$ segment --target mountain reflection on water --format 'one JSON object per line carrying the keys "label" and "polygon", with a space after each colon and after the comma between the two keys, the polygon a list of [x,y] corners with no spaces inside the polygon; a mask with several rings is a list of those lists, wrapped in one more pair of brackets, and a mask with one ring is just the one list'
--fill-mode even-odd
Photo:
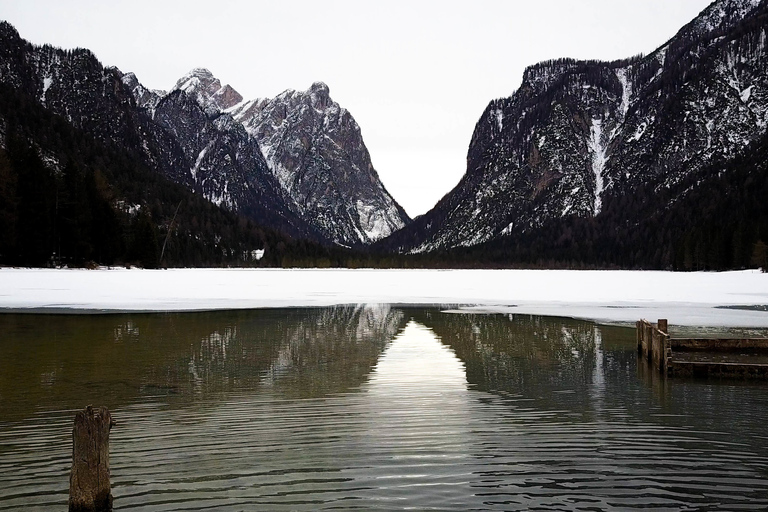
{"label": "mountain reflection on water", "polygon": [[269,386],[289,396],[311,397],[340,392],[359,386],[367,377],[382,351],[406,321],[404,311],[376,305],[327,308],[125,315],[0,315],[0,331],[3,337],[0,353],[0,418],[7,422],[31,414],[34,408],[59,410],[81,408],[86,403],[103,403],[112,408],[164,394],[171,403],[228,391],[241,391]]}
{"label": "mountain reflection on water", "polygon": [[66,506],[73,411],[89,404],[109,406],[119,424],[112,432],[111,459],[115,509],[170,510],[292,510],[353,509],[524,510],[528,509],[613,510],[639,507],[716,510],[768,507],[768,387],[762,384],[701,381],[659,381],[637,366],[634,330],[566,319],[516,315],[452,314],[435,309],[361,305],[325,308],[130,315],[0,315],[0,511],[31,507],[54,511]]}

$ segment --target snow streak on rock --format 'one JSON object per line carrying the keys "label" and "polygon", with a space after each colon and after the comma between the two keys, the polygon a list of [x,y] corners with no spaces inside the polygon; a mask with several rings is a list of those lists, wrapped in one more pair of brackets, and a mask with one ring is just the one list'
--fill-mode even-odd
{"label": "snow streak on rock", "polygon": [[622,94],[621,103],[619,109],[622,121],[625,119],[630,106],[632,91],[632,84],[628,76],[628,68],[620,68],[616,70],[616,75],[622,86]]}
{"label": "snow streak on rock", "polygon": [[600,212],[602,205],[602,201],[601,197],[604,187],[603,174],[606,162],[606,146],[603,141],[602,121],[598,119],[592,119],[592,123],[590,129],[589,145],[592,156],[592,168],[594,175],[595,183],[594,192],[595,196],[594,203],[594,215],[597,216]]}

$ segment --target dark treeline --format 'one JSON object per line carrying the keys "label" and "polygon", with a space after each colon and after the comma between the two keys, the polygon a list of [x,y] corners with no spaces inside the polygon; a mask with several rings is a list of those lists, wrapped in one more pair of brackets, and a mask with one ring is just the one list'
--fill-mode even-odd
{"label": "dark treeline", "polygon": [[[52,114],[33,99],[0,83],[0,131],[5,149],[0,148],[0,265],[43,266],[137,265],[149,268],[164,266],[343,266],[352,252],[294,239],[216,206],[180,185],[174,184],[143,165],[140,158],[123,148],[105,144],[74,128],[66,119]],[[256,259],[258,249],[265,251],[263,259]]]}
{"label": "dark treeline", "polygon": [[[5,149],[0,149],[0,264],[26,266],[138,265],[143,267],[206,266],[441,268],[632,268],[691,270],[718,270],[768,266],[768,138],[763,138],[736,160],[713,166],[669,189],[650,184],[624,196],[605,195],[601,214],[594,218],[570,217],[546,223],[537,229],[473,247],[415,255],[405,255],[331,247],[289,237],[216,206],[145,167],[130,151],[98,142],[14,89],[0,85],[0,127]],[[256,259],[257,249],[265,251],[263,259]]]}
{"label": "dark treeline", "polygon": [[630,195],[604,197],[602,212],[595,218],[570,217],[549,222],[530,232],[501,238],[475,247],[455,250],[433,256],[457,266],[537,267],[560,268],[609,268],[691,270],[717,270],[768,267],[768,180],[768,137],[764,137],[744,152],[741,157],[726,163],[715,163],[702,173],[689,177],[670,188],[649,184],[636,190]]}

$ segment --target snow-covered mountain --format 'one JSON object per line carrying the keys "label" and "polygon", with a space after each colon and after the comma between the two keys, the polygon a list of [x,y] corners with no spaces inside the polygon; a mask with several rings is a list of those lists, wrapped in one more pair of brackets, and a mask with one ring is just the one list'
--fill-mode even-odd
{"label": "snow-covered mountain", "polygon": [[521,86],[512,96],[491,101],[478,122],[469,147],[467,172],[459,184],[436,207],[384,243],[405,253],[474,245],[508,235],[530,232],[553,220],[574,216],[599,218],[607,201],[630,196],[638,187],[649,185],[669,189],[714,163],[730,161],[746,146],[764,136],[768,122],[768,57],[766,53],[766,31],[768,27],[768,2],[757,0],[717,0],[662,47],[650,54],[613,62],[557,60],[535,64],[525,71]]}
{"label": "snow-covered mountain", "polygon": [[227,109],[236,105],[243,101],[243,97],[228,84],[222,86],[219,80],[208,70],[204,68],[195,68],[189,73],[177,81],[172,90],[181,90],[191,96],[208,111],[212,111],[213,113]]}
{"label": "snow-covered mountain", "polygon": [[[100,142],[125,148],[140,156],[147,167],[222,206],[246,215],[260,224],[296,237],[323,240],[323,236],[296,214],[291,202],[268,168],[258,147],[243,127],[228,115],[206,112],[197,102],[181,90],[169,94],[144,88],[133,74],[124,74],[116,68],[106,68],[86,49],[64,50],[48,46],[37,47],[22,39],[13,26],[0,21],[0,82],[24,92],[50,111],[63,117],[75,128],[82,130]],[[63,167],[60,162],[49,162],[55,168]]]}
{"label": "snow-covered mountain", "polygon": [[230,116],[242,125],[258,146],[286,195],[292,199],[295,212],[327,238],[343,245],[367,244],[385,237],[409,223],[409,217],[385,189],[373,167],[359,127],[350,113],[331,99],[328,87],[319,81],[305,91],[287,90],[275,98],[243,101],[241,96],[228,85],[223,85],[206,69],[194,69],[179,80],[172,91],[182,91],[194,99],[210,115]]}
{"label": "snow-covered mountain", "polygon": [[[315,86],[306,93],[285,93],[274,100],[247,102],[229,85],[222,85],[209,71],[199,68],[182,77],[169,92],[146,89],[133,73],[123,73],[116,68],[105,68],[88,49],[63,50],[49,46],[38,47],[23,40],[10,24],[0,21],[0,81],[30,95],[37,102],[101,142],[119,145],[139,154],[148,167],[225,208],[246,215],[262,225],[297,237],[350,246],[372,243],[411,221],[386,191],[372,166],[358,127],[351,115],[329,99],[326,86],[320,99]],[[291,97],[282,108],[287,115],[283,123],[274,125],[269,135],[258,125],[256,104],[264,107],[263,123],[274,119],[270,113],[278,108],[278,102]],[[4,120],[0,119],[0,144],[4,134]],[[269,148],[270,161],[265,160],[261,150]]]}

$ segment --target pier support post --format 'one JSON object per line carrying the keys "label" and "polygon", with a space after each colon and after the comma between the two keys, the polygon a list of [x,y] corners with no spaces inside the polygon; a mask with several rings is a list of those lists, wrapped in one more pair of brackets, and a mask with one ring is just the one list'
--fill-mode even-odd
{"label": "pier support post", "polygon": [[649,321],[644,323],[645,334],[645,338],[647,345],[647,355],[646,353],[647,360],[650,364],[653,360],[653,334],[654,330],[652,325]]}
{"label": "pier support post", "polygon": [[666,319],[658,319],[657,324],[657,329],[661,331],[668,334],[668,320]]}
{"label": "pier support post", "polygon": [[111,494],[109,462],[109,434],[111,427],[116,424],[112,419],[109,410],[105,407],[94,409],[89,405],[84,410],[77,413],[74,420],[73,435],[72,467],[70,477],[69,512],[94,512],[111,511],[113,498]]}

